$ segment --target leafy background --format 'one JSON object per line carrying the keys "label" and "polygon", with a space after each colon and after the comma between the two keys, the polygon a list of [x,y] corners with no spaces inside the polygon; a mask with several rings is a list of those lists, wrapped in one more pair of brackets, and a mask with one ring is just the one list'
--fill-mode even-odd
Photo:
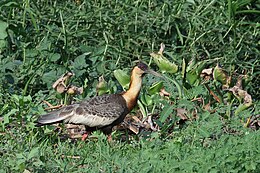
{"label": "leafy background", "polygon": [[[0,79],[2,84],[0,88],[0,113],[1,117],[0,168],[3,172],[47,172],[51,171],[62,172],[163,172],[182,171],[193,172],[259,172],[259,131],[244,127],[248,118],[259,115],[259,80],[260,68],[259,59],[260,51],[259,12],[260,4],[258,0],[227,1],[189,0],[167,1],[106,1],[102,0],[90,1],[59,1],[25,0],[21,1],[9,0],[1,0],[0,5]],[[174,74],[164,74],[169,80],[162,83],[170,95],[169,100],[163,98],[157,93],[149,94],[150,86],[161,79],[149,76],[145,78],[138,108],[133,111],[132,116],[140,112],[144,115],[156,114],[155,122],[160,126],[161,132],[145,132],[135,135],[126,142],[120,140],[121,132],[112,133],[117,138],[114,145],[108,144],[104,136],[98,132],[92,134],[98,136],[97,140],[90,140],[86,143],[68,139],[63,141],[53,127],[36,128],[33,123],[39,114],[43,114],[45,106],[41,101],[46,100],[55,105],[65,101],[65,96],[52,89],[52,84],[63,74],[71,70],[75,75],[70,82],[85,89],[83,94],[74,97],[74,101],[95,96],[99,77],[103,76],[107,82],[108,94],[123,91],[113,72],[120,69],[127,74],[139,59],[146,62],[154,69],[160,70],[150,54],[159,50],[161,42],[166,46],[164,54],[169,63],[176,64],[180,70]],[[248,83],[243,89],[251,95],[253,104],[235,116],[233,112],[244,102],[234,98],[230,104],[216,102],[202,83],[192,84],[184,80],[181,72],[184,62],[192,64],[195,58],[196,64],[207,62],[203,68],[216,67],[217,62],[235,79],[240,73],[248,76]],[[211,100],[211,109],[214,113],[203,109],[202,105],[191,100],[200,97],[204,98],[207,103]],[[182,123],[175,110],[183,107],[188,113],[188,121]],[[178,94],[173,78],[179,83],[179,87],[188,89],[181,98]],[[221,84],[210,82],[209,86],[212,90],[220,88]],[[228,95],[227,91],[221,90],[224,100]],[[197,119],[192,118],[197,110]]]}

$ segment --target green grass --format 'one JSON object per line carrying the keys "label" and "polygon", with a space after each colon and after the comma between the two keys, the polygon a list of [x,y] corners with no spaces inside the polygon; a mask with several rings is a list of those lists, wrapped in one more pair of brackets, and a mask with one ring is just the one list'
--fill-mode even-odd
{"label": "green grass", "polygon": [[73,142],[69,140],[64,141],[56,140],[53,138],[41,138],[40,135],[32,136],[27,133],[18,134],[12,136],[8,134],[1,138],[1,145],[5,147],[1,149],[1,170],[8,172],[27,170],[33,170],[37,172],[48,172],[52,171],[59,172],[168,172],[177,171],[181,172],[185,171],[192,172],[227,172],[231,171],[240,172],[254,171],[257,172],[259,163],[259,133],[255,132],[247,132],[242,135],[224,135],[212,140],[212,138],[206,138],[202,139],[195,136],[196,135],[200,136],[200,133],[194,133],[194,136],[187,136],[186,132],[177,135],[172,139],[165,141],[157,139],[149,141],[133,141],[130,143],[115,142],[112,144],[107,143],[105,135],[99,135],[98,141],[80,142]]}
{"label": "green grass", "polygon": [[[1,0],[0,5],[0,142],[0,172],[88,172],[259,172],[259,132],[257,123],[245,124],[249,120],[260,115],[259,91],[260,19],[259,14],[260,4],[257,0],[215,1],[204,0],[200,1],[186,0],[170,1],[107,1],[103,0],[91,1],[71,1],[29,0],[19,1]],[[129,134],[126,141],[120,139],[125,136],[126,130],[113,132],[114,144],[108,144],[106,137],[98,132],[94,134],[99,139],[84,142],[61,138],[66,131],[61,134],[52,127],[36,128],[33,123],[39,115],[44,113],[45,106],[41,101],[46,100],[55,105],[69,101],[67,94],[58,94],[51,86],[64,72],[71,71],[76,75],[68,82],[74,85],[84,87],[84,93],[73,97],[74,101],[95,96],[99,77],[103,76],[106,81],[102,93],[115,93],[123,90],[119,79],[114,75],[116,70],[128,74],[138,59],[144,61],[152,68],[160,72],[165,67],[149,55],[153,52],[158,52],[161,43],[165,43],[163,62],[173,67],[178,66],[179,71],[172,73],[166,70],[163,79],[146,75],[137,108],[130,115],[153,115],[153,120],[160,128],[159,133],[144,129],[139,135]],[[227,78],[232,77],[228,88],[236,87],[241,75],[245,75],[242,80],[242,91],[246,91],[252,98],[249,103],[242,95],[237,95],[222,88],[227,82]],[[215,78],[206,81],[200,77],[202,70],[215,67]],[[170,94],[169,98],[162,97],[157,93],[163,85]],[[180,107],[186,111],[186,120],[176,115]],[[204,107],[210,102],[209,109]],[[209,88],[216,96],[209,93]]]}

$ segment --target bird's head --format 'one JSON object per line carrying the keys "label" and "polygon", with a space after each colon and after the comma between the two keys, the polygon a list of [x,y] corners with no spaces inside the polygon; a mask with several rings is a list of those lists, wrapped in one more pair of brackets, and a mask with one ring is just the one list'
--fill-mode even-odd
{"label": "bird's head", "polygon": [[148,74],[153,74],[153,75],[161,77],[159,76],[162,76],[158,73],[150,69],[149,68],[145,63],[141,62],[140,62],[134,67],[133,72],[134,73],[137,75],[142,76],[145,74],[150,73]]}

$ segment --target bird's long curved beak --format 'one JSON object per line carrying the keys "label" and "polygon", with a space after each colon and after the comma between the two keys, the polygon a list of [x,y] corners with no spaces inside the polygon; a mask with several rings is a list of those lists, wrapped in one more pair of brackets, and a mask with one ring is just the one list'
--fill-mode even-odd
{"label": "bird's long curved beak", "polygon": [[162,75],[158,73],[151,69],[149,69],[144,72],[150,74],[151,74],[158,77],[164,77]]}

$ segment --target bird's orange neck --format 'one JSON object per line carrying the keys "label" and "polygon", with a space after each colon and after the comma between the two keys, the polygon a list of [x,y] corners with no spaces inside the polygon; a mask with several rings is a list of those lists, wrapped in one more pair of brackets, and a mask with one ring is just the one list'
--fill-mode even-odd
{"label": "bird's orange neck", "polygon": [[137,102],[137,98],[140,92],[142,84],[142,74],[139,73],[137,68],[134,68],[132,71],[131,76],[131,80],[129,89],[124,93],[122,95],[123,97],[126,101],[128,109],[130,112],[133,109]]}

